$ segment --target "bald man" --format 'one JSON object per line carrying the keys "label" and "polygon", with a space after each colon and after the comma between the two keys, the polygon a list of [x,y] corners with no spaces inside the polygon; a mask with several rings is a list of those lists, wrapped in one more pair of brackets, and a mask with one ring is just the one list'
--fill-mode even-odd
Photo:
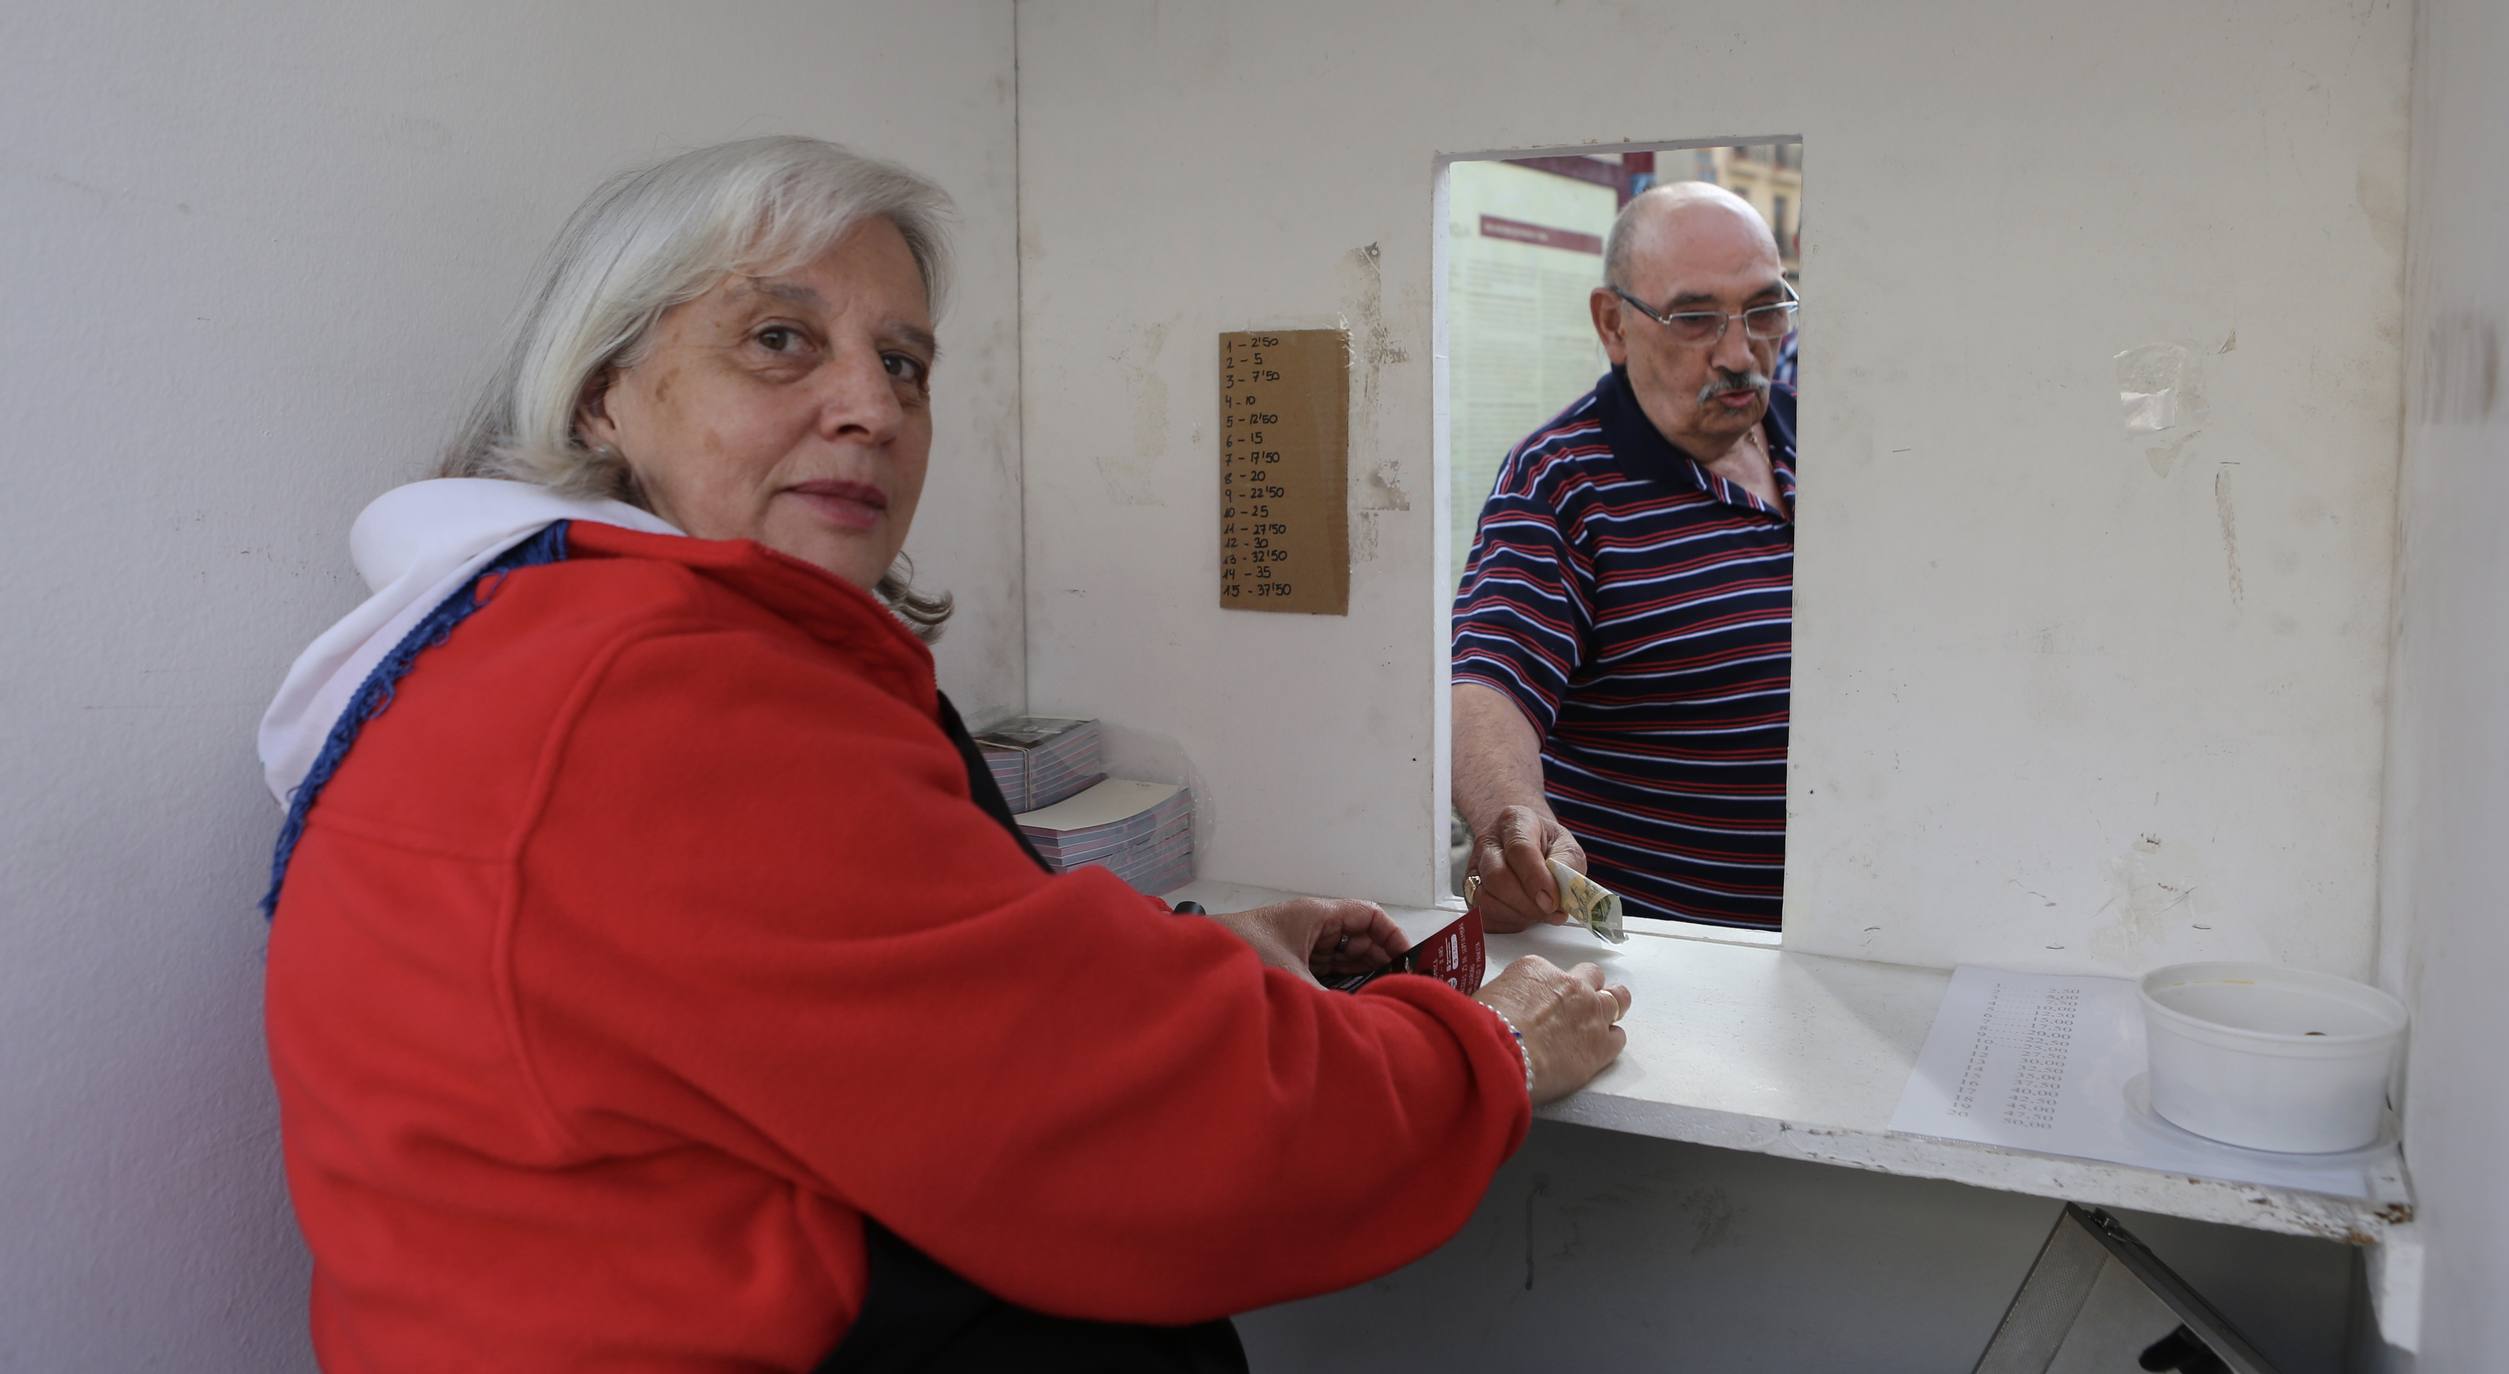
{"label": "bald man", "polygon": [[1452,619],[1453,801],[1474,836],[1469,870],[1481,880],[1479,909],[1497,931],[1563,919],[1546,860],[1554,857],[1621,893],[1630,914],[1775,930],[1782,884],[1795,482],[1792,393],[1769,380],[1798,304],[1767,222],[1745,201],[1713,185],[1680,182],[1634,197],[1613,223],[1590,313],[1612,367],[1594,389],[1516,446],[1498,470],[1463,576]]}

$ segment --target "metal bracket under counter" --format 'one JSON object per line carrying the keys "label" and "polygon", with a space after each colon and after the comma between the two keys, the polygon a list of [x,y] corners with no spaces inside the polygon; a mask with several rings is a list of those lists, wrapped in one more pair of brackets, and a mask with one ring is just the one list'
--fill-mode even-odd
{"label": "metal bracket under counter", "polygon": [[[2127,1165],[1896,1133],[1888,1125],[1950,978],[1948,972],[1783,951],[1767,942],[1693,938],[1636,930],[1623,946],[1605,946],[1581,930],[1552,927],[1488,939],[1492,973],[1527,952],[1564,965],[1592,961],[1633,990],[1625,1054],[1580,1092],[1540,1110],[1541,1119],[1873,1171],[2369,1246],[2412,1219],[2412,1205],[2400,1151],[2372,1172],[2375,1196],[2362,1199],[2167,1173]],[[1173,894],[1220,912],[1257,906],[1293,895],[1234,883],[1198,882]],[[1453,910],[1385,908],[1417,939],[1453,919]]]}

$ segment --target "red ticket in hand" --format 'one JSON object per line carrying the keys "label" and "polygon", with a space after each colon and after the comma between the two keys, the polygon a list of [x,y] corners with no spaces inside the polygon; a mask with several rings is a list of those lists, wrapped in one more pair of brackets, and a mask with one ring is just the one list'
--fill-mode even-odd
{"label": "red ticket in hand", "polygon": [[1435,978],[1469,995],[1482,985],[1486,964],[1483,926],[1477,912],[1469,911],[1377,969],[1327,984],[1335,990],[1352,992],[1379,978],[1396,974],[1411,974]]}

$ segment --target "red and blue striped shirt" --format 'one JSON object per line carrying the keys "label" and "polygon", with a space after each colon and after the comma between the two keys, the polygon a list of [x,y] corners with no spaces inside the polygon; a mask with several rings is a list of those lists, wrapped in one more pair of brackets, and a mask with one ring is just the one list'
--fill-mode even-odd
{"label": "red and blue striped shirt", "polygon": [[[1782,894],[1794,532],[1787,515],[1706,470],[1660,435],[1618,371],[1518,445],[1499,468],[1463,575],[1452,618],[1453,680],[1488,686],[1514,701],[1540,733],[1546,797],[1559,820],[1584,846],[1593,878],[1622,894],[1629,914],[1776,929]],[[1795,498],[1794,394],[1774,387],[1763,426],[1789,511]]]}

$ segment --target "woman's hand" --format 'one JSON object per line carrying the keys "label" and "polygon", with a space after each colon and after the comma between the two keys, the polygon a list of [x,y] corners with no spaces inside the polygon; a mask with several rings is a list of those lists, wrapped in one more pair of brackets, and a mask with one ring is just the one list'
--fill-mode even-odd
{"label": "woman's hand", "polygon": [[1532,1101],[1537,1105],[1553,1101],[1583,1086],[1626,1047],[1626,1034],[1617,1023],[1630,1006],[1631,994],[1625,985],[1606,986],[1602,969],[1588,962],[1564,971],[1538,956],[1527,955],[1516,960],[1475,994],[1479,1000],[1505,1014],[1521,1035],[1532,1068]]}
{"label": "woman's hand", "polygon": [[1510,806],[1501,810],[1488,829],[1474,838],[1468,872],[1480,882],[1473,904],[1490,933],[1513,933],[1542,923],[1560,923],[1566,920],[1547,861],[1555,858],[1577,872],[1585,872],[1588,862],[1580,844],[1554,817],[1529,806]]}
{"label": "woman's hand", "polygon": [[1300,898],[1246,911],[1211,915],[1254,948],[1264,964],[1321,979],[1371,971],[1409,948],[1410,942],[1388,915],[1373,903],[1347,900]]}

